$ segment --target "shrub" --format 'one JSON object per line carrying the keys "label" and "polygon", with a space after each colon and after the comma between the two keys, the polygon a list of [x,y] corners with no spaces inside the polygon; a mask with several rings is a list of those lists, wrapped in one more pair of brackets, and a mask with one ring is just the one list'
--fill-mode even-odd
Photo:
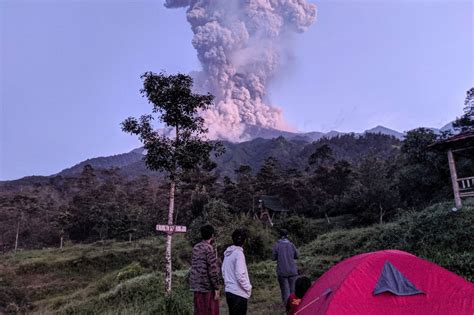
{"label": "shrub", "polygon": [[[302,248],[303,257],[312,258],[326,256],[345,258],[361,253],[387,249],[397,249],[406,251],[434,262],[468,279],[472,279],[474,245],[471,240],[474,233],[474,207],[468,206],[457,212],[451,212],[451,203],[442,203],[425,209],[420,212],[407,212],[398,221],[383,225],[376,225],[369,227],[335,231],[320,236],[315,240]],[[309,262],[306,266],[312,266]]]}
{"label": "shrub", "polygon": [[294,215],[282,218],[279,220],[275,220],[275,229],[278,230],[284,228],[289,232],[289,238],[298,246],[309,242],[316,239],[320,235],[326,233],[331,230],[333,226],[327,223],[325,219],[312,219]]}
{"label": "shrub", "polygon": [[123,268],[117,273],[116,278],[119,282],[136,277],[143,274],[145,270],[139,263],[135,262]]}
{"label": "shrub", "polygon": [[251,216],[243,214],[241,215],[231,215],[229,211],[229,206],[224,202],[220,200],[211,200],[205,207],[202,216],[198,218],[191,224],[189,233],[187,233],[187,237],[191,244],[195,244],[201,240],[200,233],[200,227],[206,224],[211,224],[216,230],[217,237],[216,244],[218,252],[222,258],[223,253],[228,246],[232,244],[231,236],[234,230],[238,228],[245,228],[248,232],[248,240],[244,247],[248,262],[259,261],[270,258],[271,254],[271,245],[277,239],[271,229],[265,227],[260,220],[254,220]]}

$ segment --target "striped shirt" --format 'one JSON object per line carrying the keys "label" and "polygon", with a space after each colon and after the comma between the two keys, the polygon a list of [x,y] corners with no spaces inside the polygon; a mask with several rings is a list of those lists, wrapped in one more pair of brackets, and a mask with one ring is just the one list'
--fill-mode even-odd
{"label": "striped shirt", "polygon": [[190,279],[190,287],[191,291],[206,292],[214,291],[219,289],[219,281],[220,277],[216,254],[212,245],[205,241],[202,241],[195,245],[192,252]]}

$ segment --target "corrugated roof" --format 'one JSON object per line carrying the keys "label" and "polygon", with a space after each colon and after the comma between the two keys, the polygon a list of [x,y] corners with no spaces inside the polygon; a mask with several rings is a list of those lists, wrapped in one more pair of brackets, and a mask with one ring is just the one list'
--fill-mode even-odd
{"label": "corrugated roof", "polygon": [[287,212],[288,210],[284,208],[283,207],[278,197],[276,196],[272,196],[264,195],[260,197],[260,199],[262,202],[264,207],[273,211],[278,212]]}
{"label": "corrugated roof", "polygon": [[440,149],[442,149],[464,147],[474,146],[474,130],[470,130],[458,134],[451,137],[447,139],[433,143],[433,144],[429,145],[429,147]]}

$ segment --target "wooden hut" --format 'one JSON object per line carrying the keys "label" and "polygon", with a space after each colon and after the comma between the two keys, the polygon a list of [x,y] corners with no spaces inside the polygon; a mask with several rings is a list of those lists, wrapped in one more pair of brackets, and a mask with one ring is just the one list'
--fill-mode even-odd
{"label": "wooden hut", "polygon": [[272,196],[264,195],[260,197],[259,201],[260,215],[260,219],[263,221],[267,221],[272,227],[273,225],[273,220],[276,213],[283,213],[289,211],[283,207],[278,197],[276,196]]}
{"label": "wooden hut", "polygon": [[471,160],[474,162],[474,130],[469,130],[453,136],[444,140],[434,143],[430,147],[447,152],[448,156],[448,160],[454,195],[456,208],[462,208],[462,198],[474,197],[474,173],[467,177],[458,178],[456,167],[456,156],[462,156]]}

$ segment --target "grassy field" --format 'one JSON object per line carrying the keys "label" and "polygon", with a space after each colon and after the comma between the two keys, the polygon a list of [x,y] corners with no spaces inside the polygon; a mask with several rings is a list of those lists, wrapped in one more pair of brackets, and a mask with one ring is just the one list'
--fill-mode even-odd
{"label": "grassy field", "polygon": [[[163,296],[163,237],[140,240],[132,243],[108,241],[84,245],[69,245],[62,249],[47,249],[4,254],[0,258],[0,313],[67,314],[190,314],[192,310],[192,295],[186,286],[186,276],[189,266],[191,247],[182,234],[174,238],[174,253],[173,296],[168,299]],[[408,212],[392,223],[356,229],[339,229],[320,235],[312,241],[300,247],[302,255],[299,265],[302,272],[316,278],[340,260],[358,253],[391,248],[405,250],[437,263],[469,280],[474,281],[474,206],[467,206],[462,211],[450,212],[451,204],[437,204],[420,212]],[[249,271],[254,290],[249,305],[249,314],[284,314],[280,303],[280,295],[275,275],[275,266],[273,262],[266,260],[249,264]],[[225,302],[221,299],[221,314],[227,314]]]}

